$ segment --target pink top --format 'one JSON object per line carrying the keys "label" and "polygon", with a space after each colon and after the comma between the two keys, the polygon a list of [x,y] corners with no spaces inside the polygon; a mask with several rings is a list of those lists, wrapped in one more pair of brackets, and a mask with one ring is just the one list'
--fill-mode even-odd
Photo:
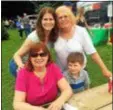
{"label": "pink top", "polygon": [[52,63],[47,66],[47,72],[44,78],[43,79],[43,85],[40,81],[40,78],[36,76],[35,75],[34,73],[29,71],[26,69],[25,68],[20,70],[18,73],[18,75],[16,81],[15,89],[18,91],[26,92],[26,102],[27,102],[33,105],[41,105],[52,101],[55,100],[58,94],[58,88],[57,84],[60,79],[64,77],[63,76],[61,72],[61,71],[56,64]]}

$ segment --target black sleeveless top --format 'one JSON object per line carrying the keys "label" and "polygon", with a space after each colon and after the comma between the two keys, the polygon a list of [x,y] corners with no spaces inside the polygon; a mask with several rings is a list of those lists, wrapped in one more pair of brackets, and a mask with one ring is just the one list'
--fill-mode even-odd
{"label": "black sleeveless top", "polygon": [[83,27],[87,27],[85,25],[85,23],[86,22],[82,21],[79,20],[77,24],[78,25]]}

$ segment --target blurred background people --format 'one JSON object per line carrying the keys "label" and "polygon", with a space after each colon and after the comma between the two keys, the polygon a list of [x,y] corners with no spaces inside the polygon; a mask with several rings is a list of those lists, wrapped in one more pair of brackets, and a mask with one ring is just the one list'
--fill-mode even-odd
{"label": "blurred background people", "polygon": [[10,29],[9,28],[10,25],[8,20],[7,18],[4,22],[4,27],[5,25],[6,29]]}
{"label": "blurred background people", "polygon": [[26,37],[30,34],[31,30],[30,22],[29,18],[28,18],[26,13],[23,13],[23,17],[22,20],[24,27],[24,29]]}
{"label": "blurred background people", "polygon": [[21,40],[23,37],[24,27],[21,21],[18,19],[16,22],[16,26],[18,30],[20,38]]}

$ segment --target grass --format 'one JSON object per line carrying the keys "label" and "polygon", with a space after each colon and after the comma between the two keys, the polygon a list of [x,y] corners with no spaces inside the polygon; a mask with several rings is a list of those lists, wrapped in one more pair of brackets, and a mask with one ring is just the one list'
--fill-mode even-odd
{"label": "grass", "polygon": [[8,63],[12,57],[15,51],[19,48],[23,41],[24,40],[20,40],[20,38],[19,38],[17,30],[9,30],[10,38],[9,40],[3,41],[2,42],[2,75],[1,73],[2,77],[2,110],[13,110],[12,107],[12,101],[13,97],[14,85],[15,81],[14,76],[13,78],[9,72],[8,65]]}
{"label": "grass", "polygon": [[[10,35],[10,39],[5,41],[2,41],[2,75],[1,73],[2,79],[2,110],[13,110],[12,105],[14,90],[15,79],[14,79],[9,72],[8,65],[8,63],[17,49],[18,49],[23,42],[25,38],[21,40],[18,35],[18,34],[17,30],[10,30],[8,31]],[[91,87],[94,87],[102,84],[107,82],[106,78],[104,78],[99,68],[96,64],[92,62],[91,58],[88,55],[88,66],[87,66],[89,74],[91,81]],[[112,69],[112,47],[108,45],[102,45],[97,47],[96,46],[97,50],[102,58],[104,62],[111,71]]]}

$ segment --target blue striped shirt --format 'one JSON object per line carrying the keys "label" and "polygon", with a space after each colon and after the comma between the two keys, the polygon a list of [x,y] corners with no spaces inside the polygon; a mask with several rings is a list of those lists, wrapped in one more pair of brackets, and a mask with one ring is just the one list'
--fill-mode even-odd
{"label": "blue striped shirt", "polygon": [[89,78],[87,71],[83,70],[81,70],[79,74],[79,78],[78,76],[76,79],[67,71],[64,72],[64,75],[67,80],[72,88],[74,93],[76,93],[84,90],[88,88],[89,88],[90,81]]}

